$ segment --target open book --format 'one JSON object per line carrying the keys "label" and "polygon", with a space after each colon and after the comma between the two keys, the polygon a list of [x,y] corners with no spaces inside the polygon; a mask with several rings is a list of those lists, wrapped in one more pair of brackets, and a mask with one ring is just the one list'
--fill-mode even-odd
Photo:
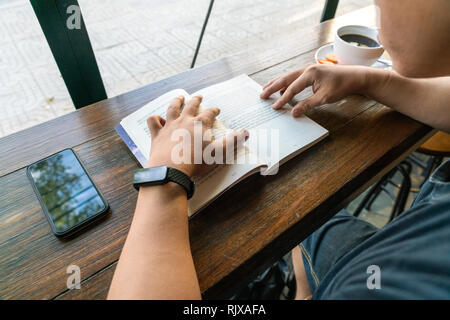
{"label": "open book", "polygon": [[[273,99],[264,100],[259,97],[262,90],[261,86],[246,75],[241,75],[230,80],[197,91],[191,95],[199,95],[203,96],[202,108],[219,107],[221,111],[213,128],[213,135],[216,140],[225,136],[227,130],[234,130],[247,129],[251,135],[245,145],[236,152],[234,164],[227,164],[217,165],[204,176],[194,177],[196,188],[195,194],[189,201],[189,216],[199,211],[227,190],[250,175],[260,172],[265,175],[274,174],[278,171],[278,166],[295,156],[327,136],[328,131],[310,119],[305,116],[298,118],[291,117],[288,104],[282,110],[272,110]],[[146,119],[151,115],[159,115],[165,118],[165,113],[169,104],[172,99],[181,95],[185,96],[185,101],[189,101],[192,96],[182,89],[176,89],[165,94],[147,104],[135,112],[124,118],[115,129],[143,167],[150,156],[151,138]]]}

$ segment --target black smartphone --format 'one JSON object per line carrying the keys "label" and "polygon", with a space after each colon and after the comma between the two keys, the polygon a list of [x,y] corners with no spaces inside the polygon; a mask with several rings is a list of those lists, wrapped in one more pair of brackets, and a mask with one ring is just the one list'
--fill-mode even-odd
{"label": "black smartphone", "polygon": [[107,213],[109,207],[76,155],[72,149],[67,149],[38,161],[27,167],[27,174],[30,180],[54,234],[59,237],[67,237],[77,232],[91,223],[99,219]]}

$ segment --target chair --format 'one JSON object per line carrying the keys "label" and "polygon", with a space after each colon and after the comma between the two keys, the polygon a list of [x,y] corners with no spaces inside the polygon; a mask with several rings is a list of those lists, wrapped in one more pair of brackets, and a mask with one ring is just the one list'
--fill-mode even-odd
{"label": "chair", "polygon": [[[403,161],[402,163],[393,169],[379,180],[369,191],[363,199],[353,214],[354,216],[358,217],[364,208],[370,210],[373,203],[382,191],[386,192],[394,201],[394,205],[391,211],[389,222],[399,215],[404,211],[411,187],[411,181],[410,176],[412,169],[412,165],[407,161]],[[402,175],[402,180],[401,184],[397,185],[392,181],[393,176],[398,172]],[[394,186],[399,188],[399,192],[397,196],[393,194],[386,188],[388,184],[394,185]]]}
{"label": "chair", "polygon": [[424,170],[423,177],[424,175],[424,181],[426,181],[434,170],[443,162],[444,157],[450,157],[450,134],[445,133],[440,131],[423,144],[417,151],[419,153],[431,156],[429,160],[425,163],[424,163],[412,155],[409,159]]}
{"label": "chair", "polygon": [[[444,157],[450,157],[450,135],[443,132],[438,132],[421,146],[416,152],[425,155],[431,156],[425,163],[413,154],[409,155],[408,158],[378,181],[369,191],[353,214],[357,217],[365,207],[369,211],[371,206],[382,191],[386,192],[395,202],[390,217],[389,222],[399,215],[404,211],[409,192],[417,192],[421,189],[412,189],[410,176],[412,168],[412,162],[423,169],[423,180],[421,186],[426,182],[432,173],[443,161]],[[395,196],[385,188],[389,184],[399,188],[399,194]],[[392,178],[398,171],[402,176],[402,182],[398,185],[392,182]]]}
{"label": "chair", "polygon": [[80,29],[69,29],[67,26],[67,20],[73,13],[67,8],[74,5],[79,7],[77,0],[30,0],[32,6],[49,45],[54,58],[76,109],[80,108],[107,98],[107,96],[85,25],[80,10]]}

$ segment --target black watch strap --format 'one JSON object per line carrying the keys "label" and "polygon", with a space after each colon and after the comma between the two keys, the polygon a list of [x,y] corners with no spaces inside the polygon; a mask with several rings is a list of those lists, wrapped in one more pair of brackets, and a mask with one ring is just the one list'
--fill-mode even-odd
{"label": "black watch strap", "polygon": [[195,185],[188,175],[181,171],[170,167],[168,167],[168,180],[172,182],[174,182],[180,185],[185,189],[187,194],[187,198],[190,199],[193,195],[195,191]]}
{"label": "black watch strap", "polygon": [[193,181],[183,172],[177,169],[165,166],[161,166],[157,167],[154,167],[142,169],[136,171],[134,176],[133,183],[134,186],[138,191],[140,186],[147,186],[162,185],[171,182],[177,183],[185,189],[187,194],[187,198],[190,199],[193,195],[195,191],[195,185]]}

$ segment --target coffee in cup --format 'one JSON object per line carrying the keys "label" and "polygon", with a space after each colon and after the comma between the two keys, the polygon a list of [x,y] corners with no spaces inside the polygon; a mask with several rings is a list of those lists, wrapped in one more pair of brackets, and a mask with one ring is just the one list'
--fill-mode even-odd
{"label": "coffee in cup", "polygon": [[351,25],[349,26],[345,26],[338,29],[335,35],[334,52],[339,64],[348,65],[360,65],[369,66],[374,64],[380,57],[383,54],[384,50],[383,46],[377,41],[378,34],[378,30],[364,26]]}

